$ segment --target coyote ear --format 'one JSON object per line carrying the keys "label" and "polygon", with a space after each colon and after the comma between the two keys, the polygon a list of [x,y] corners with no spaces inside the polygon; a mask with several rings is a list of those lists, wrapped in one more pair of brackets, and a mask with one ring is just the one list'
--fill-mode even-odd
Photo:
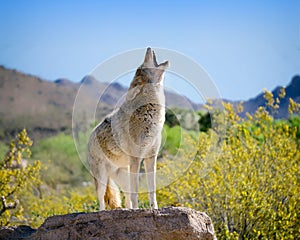
{"label": "coyote ear", "polygon": [[158,69],[159,68],[163,70],[166,70],[169,66],[169,61],[165,61],[165,62],[158,65]]}
{"label": "coyote ear", "polygon": [[131,89],[130,88],[126,96],[126,100],[129,101],[133,100],[140,91],[140,88],[136,86],[137,87],[135,87]]}
{"label": "coyote ear", "polygon": [[163,70],[164,70],[169,67],[169,61],[165,61],[164,63],[158,64],[156,59],[156,55],[154,51],[152,51],[153,55],[153,60],[154,66]]}

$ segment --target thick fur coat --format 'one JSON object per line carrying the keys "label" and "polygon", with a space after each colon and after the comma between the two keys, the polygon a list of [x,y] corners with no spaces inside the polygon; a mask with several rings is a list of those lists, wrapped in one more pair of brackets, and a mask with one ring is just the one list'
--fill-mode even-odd
{"label": "thick fur coat", "polygon": [[111,208],[121,208],[121,202],[119,188],[125,193],[125,204],[126,208],[138,208],[138,189],[140,165],[143,159],[147,179],[149,198],[151,208],[157,208],[156,193],[156,184],[155,180],[156,172],[156,161],[161,142],[161,133],[165,118],[165,101],[163,85],[163,79],[165,71],[168,66],[168,61],[161,64],[157,63],[154,51],[148,48],[146,54],[143,64],[137,69],[123,104],[110,115],[105,118],[92,132],[88,144],[88,160],[95,183],[101,211],[107,206]]}

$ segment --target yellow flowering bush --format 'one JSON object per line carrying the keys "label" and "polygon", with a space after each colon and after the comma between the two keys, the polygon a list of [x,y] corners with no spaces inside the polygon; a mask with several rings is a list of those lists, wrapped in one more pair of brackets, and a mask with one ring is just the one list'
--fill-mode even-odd
{"label": "yellow flowering bush", "polygon": [[60,189],[62,190],[55,190],[48,187],[45,185],[43,186],[48,188],[42,190],[43,196],[33,198],[33,196],[29,194],[30,195],[25,196],[26,206],[25,211],[30,214],[28,218],[28,223],[33,227],[39,227],[44,221],[47,217],[55,215],[59,215],[78,212],[92,212],[98,210],[98,200],[97,202],[94,186],[83,187],[73,188],[70,190]]}
{"label": "yellow flowering bush", "polygon": [[[41,174],[41,168],[46,174],[45,163],[45,158],[42,166],[39,160],[31,160],[31,149],[33,142],[28,136],[25,128],[17,135],[15,139],[10,142],[7,153],[0,162],[0,215],[0,226],[26,224],[32,227],[39,227],[47,217],[60,214],[64,214],[83,211],[84,212],[96,211],[98,208],[94,186],[92,185],[85,186],[79,185],[75,187],[70,184],[60,184],[58,181],[55,188],[49,184],[46,183]],[[65,145],[62,150],[66,150],[70,149],[69,143]],[[66,136],[58,136],[58,139],[66,140]],[[82,163],[78,161],[79,169]],[[62,144],[58,141],[60,148]],[[64,168],[59,171],[66,171]],[[54,146],[51,150],[55,150]]]}
{"label": "yellow flowering bush", "polygon": [[[192,131],[165,126],[166,143],[160,154],[157,168],[165,174],[176,178],[173,183],[157,191],[157,198],[159,207],[174,206],[187,206],[205,212],[212,218],[218,239],[300,239],[300,130],[300,118],[295,115],[288,120],[274,120],[268,111],[277,111],[281,99],[274,99],[273,94],[265,90],[266,106],[258,108],[254,115],[246,114],[245,118],[240,117],[239,113],[243,111],[242,104],[235,106],[229,103],[223,103],[223,110],[218,110],[214,114],[212,106],[208,106],[213,120],[212,128],[198,134]],[[0,208],[0,225],[8,225],[20,223],[37,227],[49,216],[82,211],[86,212],[99,210],[94,185],[84,187],[80,185],[87,177],[81,177],[79,181],[74,181],[82,175],[80,171],[81,162],[73,159],[75,150],[73,145],[66,143],[71,136],[58,136],[58,141],[50,140],[41,145],[46,150],[42,153],[37,150],[36,156],[46,163],[45,158],[49,157],[52,163],[58,165],[62,159],[74,167],[75,174],[72,178],[65,173],[65,168],[48,166],[59,177],[53,178],[54,184],[49,179],[49,171],[43,170],[45,183],[41,184],[39,172],[41,162],[29,160],[27,166],[20,167],[24,157],[30,158],[30,148],[32,143],[24,129],[9,145],[9,150],[5,156],[0,162],[0,195],[1,199]],[[300,104],[290,100],[289,114],[299,113]],[[140,207],[149,207],[147,193],[143,193],[139,195]],[[285,91],[281,88],[279,98],[285,97]],[[56,150],[59,154],[51,155]],[[65,179],[69,179],[69,183],[65,183]],[[64,179],[63,183],[57,180]],[[185,140],[180,142],[180,138]],[[63,154],[63,158],[58,157]]]}
{"label": "yellow flowering bush", "polygon": [[[190,207],[207,213],[213,220],[218,239],[300,239],[300,233],[300,154],[299,141],[296,136],[297,130],[286,121],[275,121],[265,108],[276,107],[279,103],[269,92],[265,91],[265,96],[267,100],[267,106],[258,108],[253,117],[249,115],[245,118],[240,118],[237,112],[241,111],[241,106],[234,107],[228,103],[224,103],[224,109],[222,113],[226,123],[223,139],[219,138],[217,133],[213,130],[200,134],[198,142],[191,138],[191,144],[197,145],[198,151],[193,162],[188,170],[182,174],[179,179],[167,187],[158,191],[158,201],[160,207],[169,205]],[[294,112],[298,106],[295,102],[292,107]],[[175,169],[181,170],[180,163]],[[285,90],[281,90],[283,96]]]}
{"label": "yellow flowering bush", "polygon": [[27,136],[27,132],[24,128],[17,136],[15,139],[10,142],[9,149],[7,153],[4,158],[0,162],[0,181],[1,179],[0,190],[1,203],[0,206],[0,225],[6,225],[15,224],[21,221],[25,221],[26,217],[23,215],[23,211],[24,203],[22,200],[23,193],[28,190],[31,186],[40,184],[39,174],[40,166],[39,160],[33,163],[25,163],[29,160],[24,159],[24,157],[30,157],[31,153],[30,148],[32,145],[32,140]]}

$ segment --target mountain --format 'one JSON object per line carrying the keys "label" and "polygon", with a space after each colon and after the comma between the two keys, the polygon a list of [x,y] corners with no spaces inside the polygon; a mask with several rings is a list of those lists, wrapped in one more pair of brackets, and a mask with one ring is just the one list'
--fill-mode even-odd
{"label": "mountain", "polygon": [[[0,139],[9,138],[14,135],[23,127],[27,128],[33,138],[38,138],[64,131],[70,133],[72,126],[72,115],[74,102],[79,89],[82,87],[86,89],[81,98],[81,105],[84,107],[93,105],[97,100],[98,104],[96,114],[96,119],[99,120],[112,111],[117,102],[126,94],[127,88],[117,83],[108,84],[97,81],[94,77],[89,75],[84,77],[80,82],[76,83],[67,79],[61,78],[54,81],[49,81],[27,74],[0,66]],[[297,102],[300,102],[300,76],[295,76],[286,88],[286,97],[281,100],[279,111],[273,115],[277,118],[287,118],[288,114],[287,110],[289,102],[288,99],[291,98]],[[166,92],[166,106],[172,107],[202,109],[202,106],[194,103],[188,99],[173,92]],[[245,112],[254,113],[257,107],[265,104],[265,100],[262,93],[257,96],[244,102],[244,108]],[[278,97],[280,87],[276,87],[272,92],[275,97]],[[237,102],[232,103],[237,105]]]}
{"label": "mountain", "polygon": [[[292,78],[291,82],[287,85],[286,89],[286,95],[284,98],[280,100],[279,110],[271,114],[276,118],[287,118],[289,114],[288,113],[289,99],[291,98],[296,102],[300,103],[300,76],[297,75]],[[243,102],[244,110],[244,112],[249,112],[247,113],[253,114],[259,106],[264,106],[266,102],[264,98],[264,93],[260,93],[260,94],[253,98]],[[275,99],[279,97],[280,89],[283,87],[279,86],[272,91],[272,93]]]}
{"label": "mountain", "polygon": [[[78,84],[67,79],[61,78],[54,81],[49,81],[27,74],[0,66],[0,139],[11,137],[24,127],[28,129],[32,137],[37,138],[55,134],[62,131],[71,132],[73,105],[78,91],[80,87],[84,87],[88,90],[83,91],[83,97],[81,97],[81,106],[89,106],[96,101],[101,103],[98,106],[96,113],[99,120],[110,112],[122,96],[126,95],[127,89],[118,83],[109,84],[100,82],[92,76],[85,76]],[[200,106],[183,97],[174,93],[166,92],[166,102],[168,106],[175,106],[185,108],[191,106],[195,108]],[[101,98],[99,102],[99,95]]]}
{"label": "mountain", "polygon": [[[1,103],[0,108],[0,138],[4,138],[13,135],[22,128],[25,127],[36,137],[55,134],[62,131],[71,131],[72,121],[72,110],[75,98],[81,83],[75,83],[66,79],[59,79],[53,82],[44,80],[38,77],[26,74],[0,66],[0,99]],[[85,96],[85,100],[87,103],[93,100],[91,96]],[[103,106],[104,109],[109,109],[109,106]],[[104,89],[104,85],[100,88]]]}

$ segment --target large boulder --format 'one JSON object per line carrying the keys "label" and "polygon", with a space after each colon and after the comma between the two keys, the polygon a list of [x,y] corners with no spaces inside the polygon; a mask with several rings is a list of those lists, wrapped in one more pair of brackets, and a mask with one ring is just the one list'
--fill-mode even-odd
{"label": "large boulder", "polygon": [[[29,239],[41,240],[70,239],[87,239],[91,240],[102,239],[112,239],[116,240],[121,239],[170,239],[186,239],[190,240],[199,239],[207,240],[211,239],[215,239],[214,230],[211,220],[205,213],[199,212],[188,208],[178,207],[171,207],[156,210],[144,209],[121,209],[91,213],[78,213],[49,217],[42,225],[42,226],[29,236]],[[1,230],[0,232],[0,240],[1,238]]]}

